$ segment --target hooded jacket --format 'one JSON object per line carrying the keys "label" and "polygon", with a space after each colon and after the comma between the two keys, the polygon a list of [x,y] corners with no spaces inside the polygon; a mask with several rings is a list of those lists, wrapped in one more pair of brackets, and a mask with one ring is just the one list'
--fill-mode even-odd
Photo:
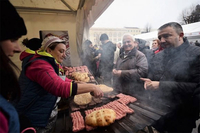
{"label": "hooded jacket", "polygon": [[22,62],[22,69],[24,65],[35,55],[35,51],[34,51],[30,49],[27,49],[20,54],[20,59]]}

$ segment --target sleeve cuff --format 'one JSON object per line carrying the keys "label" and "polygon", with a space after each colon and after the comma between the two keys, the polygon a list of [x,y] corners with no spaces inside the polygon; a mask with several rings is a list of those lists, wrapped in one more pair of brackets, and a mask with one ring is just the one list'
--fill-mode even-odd
{"label": "sleeve cuff", "polygon": [[72,91],[71,96],[73,96],[77,94],[77,83],[74,83],[74,81],[72,81]]}

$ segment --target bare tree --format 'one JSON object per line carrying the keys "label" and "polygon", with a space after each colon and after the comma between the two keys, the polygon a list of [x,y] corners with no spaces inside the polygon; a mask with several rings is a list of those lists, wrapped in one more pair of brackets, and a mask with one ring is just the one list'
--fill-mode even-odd
{"label": "bare tree", "polygon": [[144,28],[146,33],[150,32],[152,27],[151,26],[148,22],[145,27],[146,28]]}
{"label": "bare tree", "polygon": [[200,5],[199,4],[195,6],[194,4],[192,5],[188,8],[182,11],[181,15],[180,16],[182,25],[183,24],[187,24],[191,23],[198,22],[200,21]]}

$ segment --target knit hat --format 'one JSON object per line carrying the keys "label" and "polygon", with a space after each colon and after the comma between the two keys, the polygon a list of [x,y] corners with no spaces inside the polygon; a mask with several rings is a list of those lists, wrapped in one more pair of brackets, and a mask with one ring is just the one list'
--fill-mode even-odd
{"label": "knit hat", "polygon": [[23,19],[20,17],[15,8],[8,0],[0,0],[0,41],[2,41],[10,39],[18,38],[22,36],[27,34],[27,32]]}
{"label": "knit hat", "polygon": [[49,36],[47,37],[43,40],[41,49],[44,50],[48,49],[46,48],[49,47],[50,44],[57,42],[64,43],[64,45],[66,41],[59,38],[55,36]]}

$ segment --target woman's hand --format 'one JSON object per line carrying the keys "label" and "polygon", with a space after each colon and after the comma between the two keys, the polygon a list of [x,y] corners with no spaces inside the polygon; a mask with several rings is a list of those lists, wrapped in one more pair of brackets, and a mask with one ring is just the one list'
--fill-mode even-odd
{"label": "woman's hand", "polygon": [[77,86],[78,84],[77,94],[80,94],[89,92],[93,95],[95,96],[93,97],[101,97],[105,94],[103,92],[97,85],[89,83],[83,84],[78,83]]}
{"label": "woman's hand", "polygon": [[95,96],[93,97],[102,97],[104,94],[102,90],[96,85],[95,84],[93,90],[91,94]]}

